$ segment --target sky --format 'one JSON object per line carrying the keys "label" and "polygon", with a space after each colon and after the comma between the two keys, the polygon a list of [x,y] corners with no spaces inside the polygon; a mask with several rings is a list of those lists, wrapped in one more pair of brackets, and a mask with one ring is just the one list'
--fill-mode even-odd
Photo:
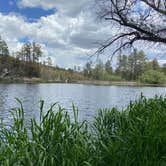
{"label": "sky", "polygon": [[[97,43],[101,42],[112,36],[117,33],[117,29],[112,27],[109,22],[101,22],[97,19],[96,14],[94,8],[93,0],[0,0],[0,34],[7,43],[11,52],[11,53],[19,50],[24,42],[36,42],[41,44],[43,52],[43,59],[49,56],[53,59],[53,63],[58,66],[67,68],[69,67],[73,69],[74,65],[79,66],[83,66],[89,59],[89,55],[93,54],[99,46]],[[145,52],[151,60],[158,55],[162,55],[157,57],[161,63],[166,62],[163,58],[162,52],[156,48],[144,47],[138,44],[137,47],[145,51]],[[105,55],[101,55],[102,60],[107,58],[112,50],[108,50]]]}

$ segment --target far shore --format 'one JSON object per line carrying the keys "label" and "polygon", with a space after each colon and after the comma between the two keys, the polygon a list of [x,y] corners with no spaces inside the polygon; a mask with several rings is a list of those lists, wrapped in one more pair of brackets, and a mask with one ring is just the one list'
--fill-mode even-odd
{"label": "far shore", "polygon": [[125,85],[130,86],[136,86],[137,84],[137,82],[131,81],[108,81],[94,80],[78,80],[80,81],[76,81],[76,83],[81,84],[87,84],[98,85],[102,85],[106,86],[109,85],[107,86],[112,85],[122,85],[127,86]]}
{"label": "far shore", "polygon": [[113,85],[120,86],[146,86],[161,87],[166,87],[166,84],[146,84],[134,81],[108,81],[92,80],[82,80],[84,81],[80,80],[82,81],[78,80],[80,81],[76,81],[76,83],[81,84],[98,85],[109,86]]}
{"label": "far shore", "polygon": [[61,80],[63,81],[59,80],[43,80],[40,78],[34,78],[36,77],[30,78],[24,77],[22,78],[14,78],[0,79],[0,84],[11,83],[32,83],[30,84],[37,83],[70,83],[68,84],[72,83],[79,84],[91,85],[106,86],[110,86],[114,85],[119,86],[145,86],[162,87],[166,87],[166,84],[146,84],[134,81],[109,81],[93,80]]}

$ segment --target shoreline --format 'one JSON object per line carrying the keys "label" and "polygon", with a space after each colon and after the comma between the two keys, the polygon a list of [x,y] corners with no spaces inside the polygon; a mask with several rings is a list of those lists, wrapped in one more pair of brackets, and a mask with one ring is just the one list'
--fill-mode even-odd
{"label": "shoreline", "polygon": [[83,81],[78,81],[75,83],[80,84],[91,85],[106,86],[114,86],[112,85],[117,86],[135,86],[140,87],[144,86],[153,87],[166,87],[166,84],[147,84],[134,81],[106,81],[90,80],[85,80]]}
{"label": "shoreline", "polygon": [[57,80],[43,80],[40,78],[28,78],[24,77],[26,78],[16,78],[10,79],[12,78],[2,79],[0,80],[0,84],[17,84],[15,83],[35,84],[40,83],[38,84],[47,83],[60,83],[77,84],[89,85],[106,86],[135,86],[142,87],[140,86],[162,87],[166,87],[166,84],[147,84],[134,81],[109,81],[93,80],[70,80],[72,81],[67,80],[63,81]]}

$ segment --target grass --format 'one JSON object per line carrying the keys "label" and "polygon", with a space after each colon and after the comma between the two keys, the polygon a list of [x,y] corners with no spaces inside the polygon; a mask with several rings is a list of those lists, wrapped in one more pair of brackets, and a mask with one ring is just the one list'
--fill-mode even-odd
{"label": "grass", "polygon": [[93,124],[89,125],[86,121],[82,122],[79,122],[78,117],[78,112],[77,108],[73,106],[74,120],[71,120],[70,116],[62,107],[58,106],[58,108],[52,105],[45,115],[43,112],[44,101],[41,101],[40,108],[40,122],[38,122],[34,119],[31,119],[30,126],[29,128],[26,127],[22,103],[18,100],[20,107],[11,111],[13,118],[13,124],[10,126],[5,126],[2,122],[0,128],[0,165],[7,166],[17,166],[21,165],[32,166],[108,166],[131,166],[135,165],[142,166],[166,166],[166,98],[162,97],[156,97],[153,99],[146,99],[145,97],[141,97],[138,101],[132,103],[124,110],[120,111],[115,108],[111,109],[99,110],[98,116],[94,120]]}

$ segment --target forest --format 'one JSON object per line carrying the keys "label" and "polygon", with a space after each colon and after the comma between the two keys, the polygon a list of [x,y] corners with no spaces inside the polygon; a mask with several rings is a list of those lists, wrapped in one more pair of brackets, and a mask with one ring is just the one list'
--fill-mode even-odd
{"label": "forest", "polygon": [[116,81],[124,81],[122,80],[129,81],[139,81],[143,83],[156,84],[160,84],[165,83],[166,77],[166,64],[165,64],[161,66],[156,58],[152,60],[149,60],[143,51],[139,51],[135,49],[130,55],[119,55],[117,58],[117,64],[115,69],[114,70],[112,66],[110,60],[107,60],[105,64],[101,61],[99,60],[97,64],[95,66],[90,62],[86,63],[84,70],[84,75],[89,78],[97,80]]}

